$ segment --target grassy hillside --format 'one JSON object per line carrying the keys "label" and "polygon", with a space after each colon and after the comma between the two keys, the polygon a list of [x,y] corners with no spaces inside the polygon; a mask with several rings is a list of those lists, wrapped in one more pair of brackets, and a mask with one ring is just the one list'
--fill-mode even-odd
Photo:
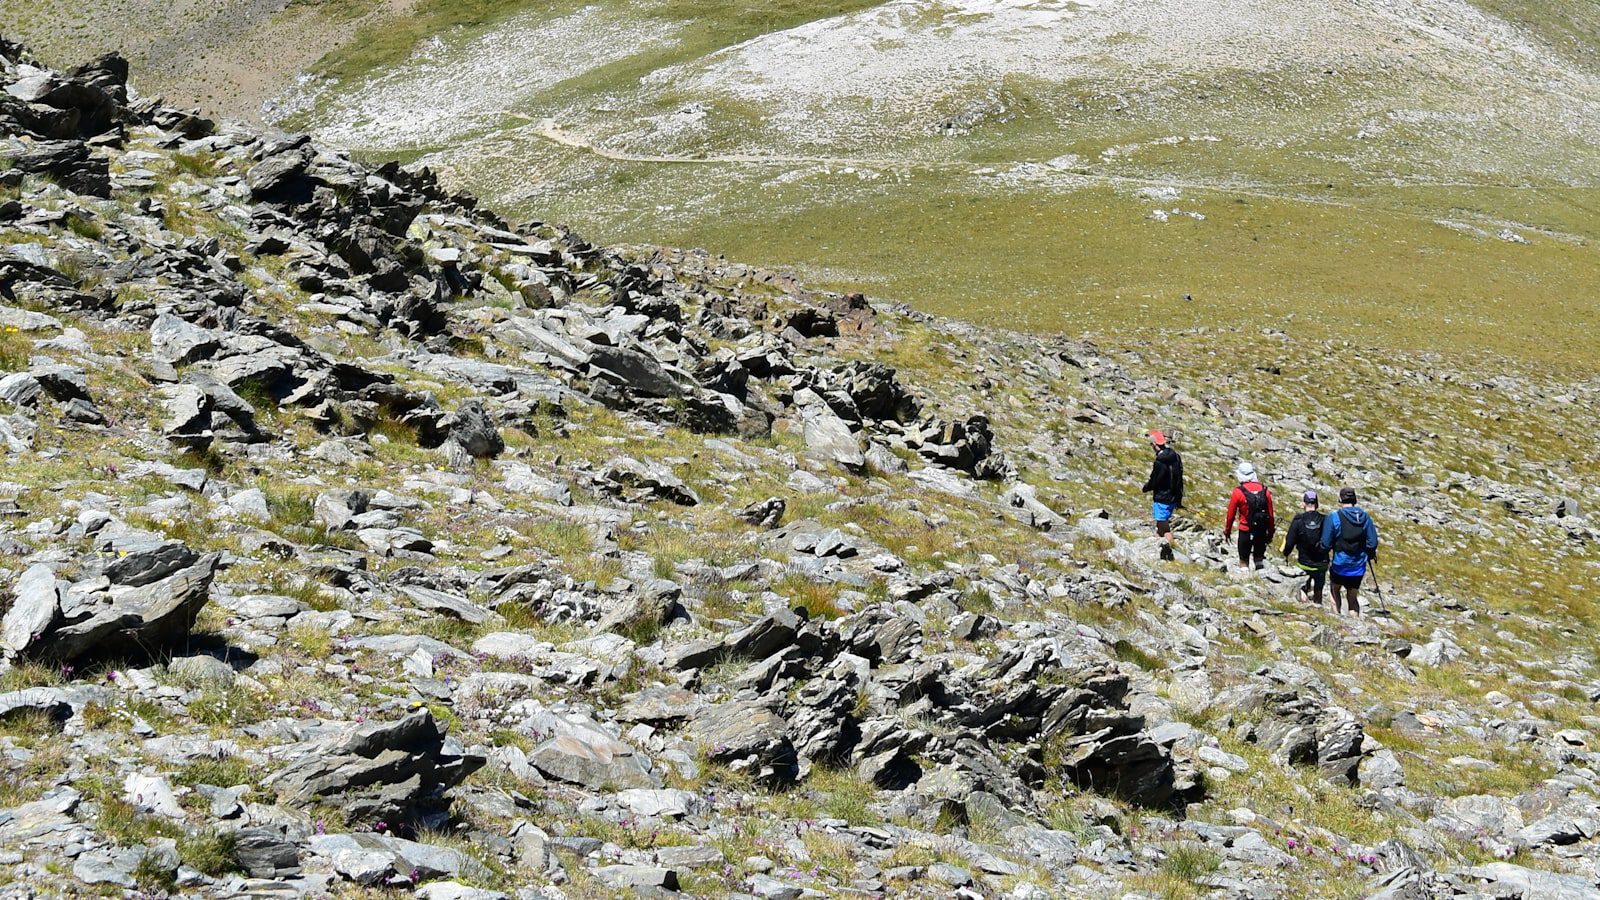
{"label": "grassy hillside", "polygon": [[1524,28],[1569,58],[1593,69],[1600,65],[1600,0],[1565,0],[1561,2],[1541,2],[1537,0],[1473,0],[1476,5],[1491,13]]}
{"label": "grassy hillside", "polygon": [[[814,279],[960,316],[1073,332],[1179,325],[1288,327],[1293,333],[1471,355],[1487,348],[1520,361],[1593,368],[1586,338],[1598,315],[1593,291],[1600,220],[1595,188],[1597,83],[1570,46],[1594,21],[1583,3],[1557,10],[1502,2],[1494,20],[1462,2],[1426,2],[1407,15],[1334,6],[1324,24],[1272,7],[1204,8],[1172,0],[1150,16],[1120,6],[1055,12],[1051,20],[1014,20],[983,6],[829,4],[744,15],[738,9],[662,3],[529,8],[487,24],[472,15],[402,63],[390,43],[358,41],[323,62],[324,81],[290,105],[289,121],[366,152],[426,161],[523,215],[572,221],[602,239],[708,247],[731,256],[801,269]],[[1269,59],[1235,42],[1234,31],[1259,38]],[[991,62],[989,45],[1015,58]]]}
{"label": "grassy hillside", "polygon": [[[1595,57],[1600,3],[1431,0],[1379,7],[1331,2],[1314,17],[1289,4],[982,4],[645,0],[637,3],[296,0],[283,10],[242,0],[200,12],[127,0],[88,0],[69,15],[51,0],[0,0],[7,25],[58,58],[116,46],[165,61],[145,83],[236,112],[275,94],[271,115],[367,154],[425,161],[519,215],[569,221],[603,240],[704,246],[740,258],[804,270],[813,279],[951,314],[1072,332],[1179,325],[1278,327],[1306,337],[1349,336],[1380,346],[1497,354],[1591,371],[1600,210],[1591,173],[1600,169],[1600,94]],[[246,37],[271,34],[279,45],[245,51]],[[302,69],[317,73],[307,87],[281,92]]]}

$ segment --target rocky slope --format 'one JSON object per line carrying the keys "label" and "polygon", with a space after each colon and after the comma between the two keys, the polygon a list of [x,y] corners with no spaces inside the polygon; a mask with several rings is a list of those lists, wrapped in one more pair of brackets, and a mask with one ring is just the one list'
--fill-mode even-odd
{"label": "rocky slope", "polygon": [[[946,322],[699,253],[595,247],[559,225],[507,222],[419,170],[363,166],[296,135],[251,133],[128,96],[118,58],[56,74],[6,44],[1,78],[0,381],[6,607],[0,626],[0,881],[5,895],[364,896],[380,891],[440,898],[646,896],[1600,896],[1600,798],[1594,744],[1597,531],[1584,517],[1600,491],[1579,424],[1594,421],[1600,384],[1525,374],[1473,375],[1427,359],[1227,332],[1173,334],[1163,343],[1048,339]],[[1215,516],[1201,512],[1239,456],[1251,456],[1283,494],[1355,483],[1386,531],[1386,615],[1353,622],[1298,604],[1284,572],[1230,578]],[[1138,494],[1152,424],[1177,435],[1194,479],[1178,564],[1159,565]]]}

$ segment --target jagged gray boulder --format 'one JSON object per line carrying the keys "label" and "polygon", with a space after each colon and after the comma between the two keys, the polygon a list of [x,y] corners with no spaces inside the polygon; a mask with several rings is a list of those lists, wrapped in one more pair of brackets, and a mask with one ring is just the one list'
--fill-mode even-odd
{"label": "jagged gray boulder", "polygon": [[646,353],[626,347],[595,346],[589,360],[596,376],[608,379],[642,397],[676,397],[682,394],[682,387],[658,360]]}
{"label": "jagged gray boulder", "polygon": [[156,316],[150,327],[150,338],[153,354],[157,359],[172,365],[183,365],[208,359],[224,347],[223,335],[214,330],[197,326],[170,313],[164,312]]}
{"label": "jagged gray boulder", "polygon": [[124,543],[118,548],[119,556],[103,569],[103,574],[114,583],[132,586],[142,586],[159,580],[179,570],[193,565],[200,555],[179,541],[151,540],[137,543]]}
{"label": "jagged gray boulder", "polygon": [[369,492],[358,490],[325,491],[317,496],[313,503],[313,513],[318,523],[330,531],[338,531],[351,527],[353,520],[367,511],[372,498]]}
{"label": "jagged gray boulder", "polygon": [[56,622],[60,612],[61,593],[68,583],[58,578],[50,566],[40,563],[29,567],[12,588],[12,603],[0,626],[0,646],[8,656],[17,654],[41,639]]}
{"label": "jagged gray boulder", "polygon": [[495,876],[485,865],[470,855],[454,848],[431,845],[384,834],[364,833],[315,835],[310,842],[311,853],[328,860],[343,878],[361,885],[378,885],[391,876],[398,876],[408,883],[441,878],[465,877],[475,881],[491,879]]}
{"label": "jagged gray boulder", "polygon": [[0,721],[22,712],[41,714],[48,720],[58,724],[63,724],[90,703],[106,703],[110,698],[109,690],[97,685],[79,685],[55,687],[32,687],[0,694]]}
{"label": "jagged gray boulder", "polygon": [[1061,765],[1067,777],[1080,786],[1115,795],[1133,804],[1144,806],[1161,806],[1171,799],[1175,790],[1175,774],[1171,756],[1144,733],[1116,733],[1114,729],[1102,729],[1092,733],[1068,739],[1062,749]]}
{"label": "jagged gray boulder", "polygon": [[606,785],[616,788],[659,788],[661,780],[653,773],[650,759],[591,719],[575,713],[567,714],[539,713],[520,725],[520,730],[545,739],[528,754],[528,761],[547,776],[593,789]]}
{"label": "jagged gray boulder", "polygon": [[801,412],[801,428],[808,455],[820,461],[836,464],[851,472],[864,471],[866,460],[861,441],[846,422],[819,400],[805,405]]}
{"label": "jagged gray boulder", "polygon": [[659,499],[685,506],[699,505],[699,496],[666,468],[658,464],[649,464],[624,456],[610,459],[601,470],[598,477],[598,487],[604,491],[634,501]]}
{"label": "jagged gray boulder", "polygon": [[657,889],[676,892],[679,888],[677,873],[672,870],[660,867],[623,864],[599,867],[593,871],[594,877],[611,888],[636,890],[647,889]]}
{"label": "jagged gray boulder", "polygon": [[761,501],[757,501],[746,506],[737,513],[738,517],[749,524],[764,528],[775,528],[780,524],[786,509],[786,501],[781,498],[774,497]]}
{"label": "jagged gray boulder", "polygon": [[111,194],[109,160],[104,156],[94,152],[82,140],[40,141],[25,149],[0,152],[0,166],[17,170],[24,173],[48,176],[69,190],[94,197],[109,198]]}
{"label": "jagged gray boulder", "polygon": [[224,383],[198,373],[190,373],[183,384],[162,386],[157,393],[166,416],[162,431],[168,440],[184,448],[198,450],[207,448],[219,437],[230,437],[243,441],[255,441],[261,438],[255,420],[255,409]]}
{"label": "jagged gray boulder", "polygon": [[444,419],[441,426],[448,435],[448,441],[467,457],[479,459],[496,457],[505,450],[505,444],[497,426],[484,407],[478,400],[468,400],[461,403],[454,413]]}
{"label": "jagged gray boulder", "polygon": [[428,709],[422,709],[393,722],[353,726],[330,740],[309,743],[291,764],[268,777],[264,783],[285,799],[325,799],[336,803],[347,823],[369,825],[382,821],[395,825],[413,822],[422,809],[447,805],[446,792],[484,764],[484,758],[462,750],[451,741]]}
{"label": "jagged gray boulder", "polygon": [[1000,496],[1000,501],[1014,517],[1028,525],[1043,531],[1055,531],[1067,525],[1067,519],[1038,500],[1036,488],[1025,483],[1016,483]]}
{"label": "jagged gray boulder", "polygon": [[1469,869],[1467,873],[1471,878],[1484,883],[1488,889],[1508,893],[1496,894],[1517,896],[1530,900],[1600,900],[1600,890],[1590,880],[1580,876],[1538,870],[1506,862],[1496,862]]}
{"label": "jagged gray boulder", "polygon": [[233,832],[234,859],[244,872],[255,878],[273,878],[293,876],[301,871],[300,847],[279,829],[268,827],[250,827]]}
{"label": "jagged gray boulder", "polygon": [[708,760],[728,765],[731,769],[748,773],[758,781],[777,784],[792,782],[798,777],[798,756],[789,735],[789,723],[782,715],[759,703],[735,700],[710,707],[689,721],[688,730]]}
{"label": "jagged gray boulder", "polygon": [[202,608],[209,601],[211,583],[221,558],[219,554],[198,555],[185,548],[152,553],[144,563],[110,571],[102,576],[65,587],[37,567],[28,571],[18,585],[17,595],[26,599],[9,610],[0,629],[8,656],[60,663],[90,659],[142,657],[176,645],[187,637]]}
{"label": "jagged gray boulder", "polygon": [[44,393],[43,388],[38,379],[28,372],[15,372],[0,378],[0,400],[18,407],[33,407],[37,405]]}

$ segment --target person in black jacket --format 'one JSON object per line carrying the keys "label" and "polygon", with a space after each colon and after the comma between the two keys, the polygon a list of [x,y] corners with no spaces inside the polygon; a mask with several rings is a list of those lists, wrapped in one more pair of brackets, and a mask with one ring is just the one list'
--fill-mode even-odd
{"label": "person in black jacket", "polygon": [[1160,558],[1169,561],[1174,559],[1172,542],[1171,521],[1176,510],[1182,506],[1184,488],[1182,460],[1180,456],[1171,446],[1166,436],[1160,430],[1152,430],[1149,434],[1155,454],[1152,471],[1141,492],[1152,494],[1152,511],[1157,535],[1163,539]]}
{"label": "person in black jacket", "polygon": [[1303,496],[1303,511],[1295,516],[1289,527],[1283,549],[1284,558],[1288,559],[1293,551],[1298,551],[1297,565],[1308,578],[1300,590],[1301,600],[1321,606],[1329,563],[1329,551],[1320,543],[1326,516],[1318,510],[1319,499],[1315,490],[1307,490]]}

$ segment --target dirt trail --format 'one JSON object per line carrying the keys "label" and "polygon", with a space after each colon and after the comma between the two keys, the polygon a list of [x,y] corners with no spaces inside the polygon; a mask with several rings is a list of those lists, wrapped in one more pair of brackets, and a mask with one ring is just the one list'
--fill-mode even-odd
{"label": "dirt trail", "polygon": [[[565,130],[551,118],[538,119],[518,113],[506,113],[509,118],[529,123],[522,128],[552,143],[612,161],[669,165],[744,165],[763,166],[824,165],[898,171],[919,170],[957,172],[976,176],[994,171],[992,166],[980,167],[957,161],[927,161],[887,158],[760,154],[714,154],[694,156],[639,154],[605,147]],[[1065,183],[1209,191],[1268,200],[1293,202],[1401,216],[1421,221],[1437,221],[1437,216],[1412,213],[1376,205],[1301,194],[1295,191],[1322,188],[1325,182],[1320,181],[1234,183],[1154,178],[1100,173],[1061,172],[1056,175]],[[1452,181],[1413,181],[1355,182],[1344,186],[1354,188],[1469,188],[1534,191],[1592,185],[1539,185]],[[1503,221],[1483,216],[1462,215],[1487,226],[1499,227]]]}
{"label": "dirt trail", "polygon": [[924,169],[939,170],[964,170],[970,167],[955,162],[919,161],[887,158],[750,154],[727,154],[692,156],[636,154],[604,147],[570,133],[550,119],[539,119],[516,113],[506,113],[509,118],[528,122],[531,130],[540,137],[563,146],[584,151],[603,158],[616,161],[678,165],[711,164],[768,165],[832,165],[894,170]]}

